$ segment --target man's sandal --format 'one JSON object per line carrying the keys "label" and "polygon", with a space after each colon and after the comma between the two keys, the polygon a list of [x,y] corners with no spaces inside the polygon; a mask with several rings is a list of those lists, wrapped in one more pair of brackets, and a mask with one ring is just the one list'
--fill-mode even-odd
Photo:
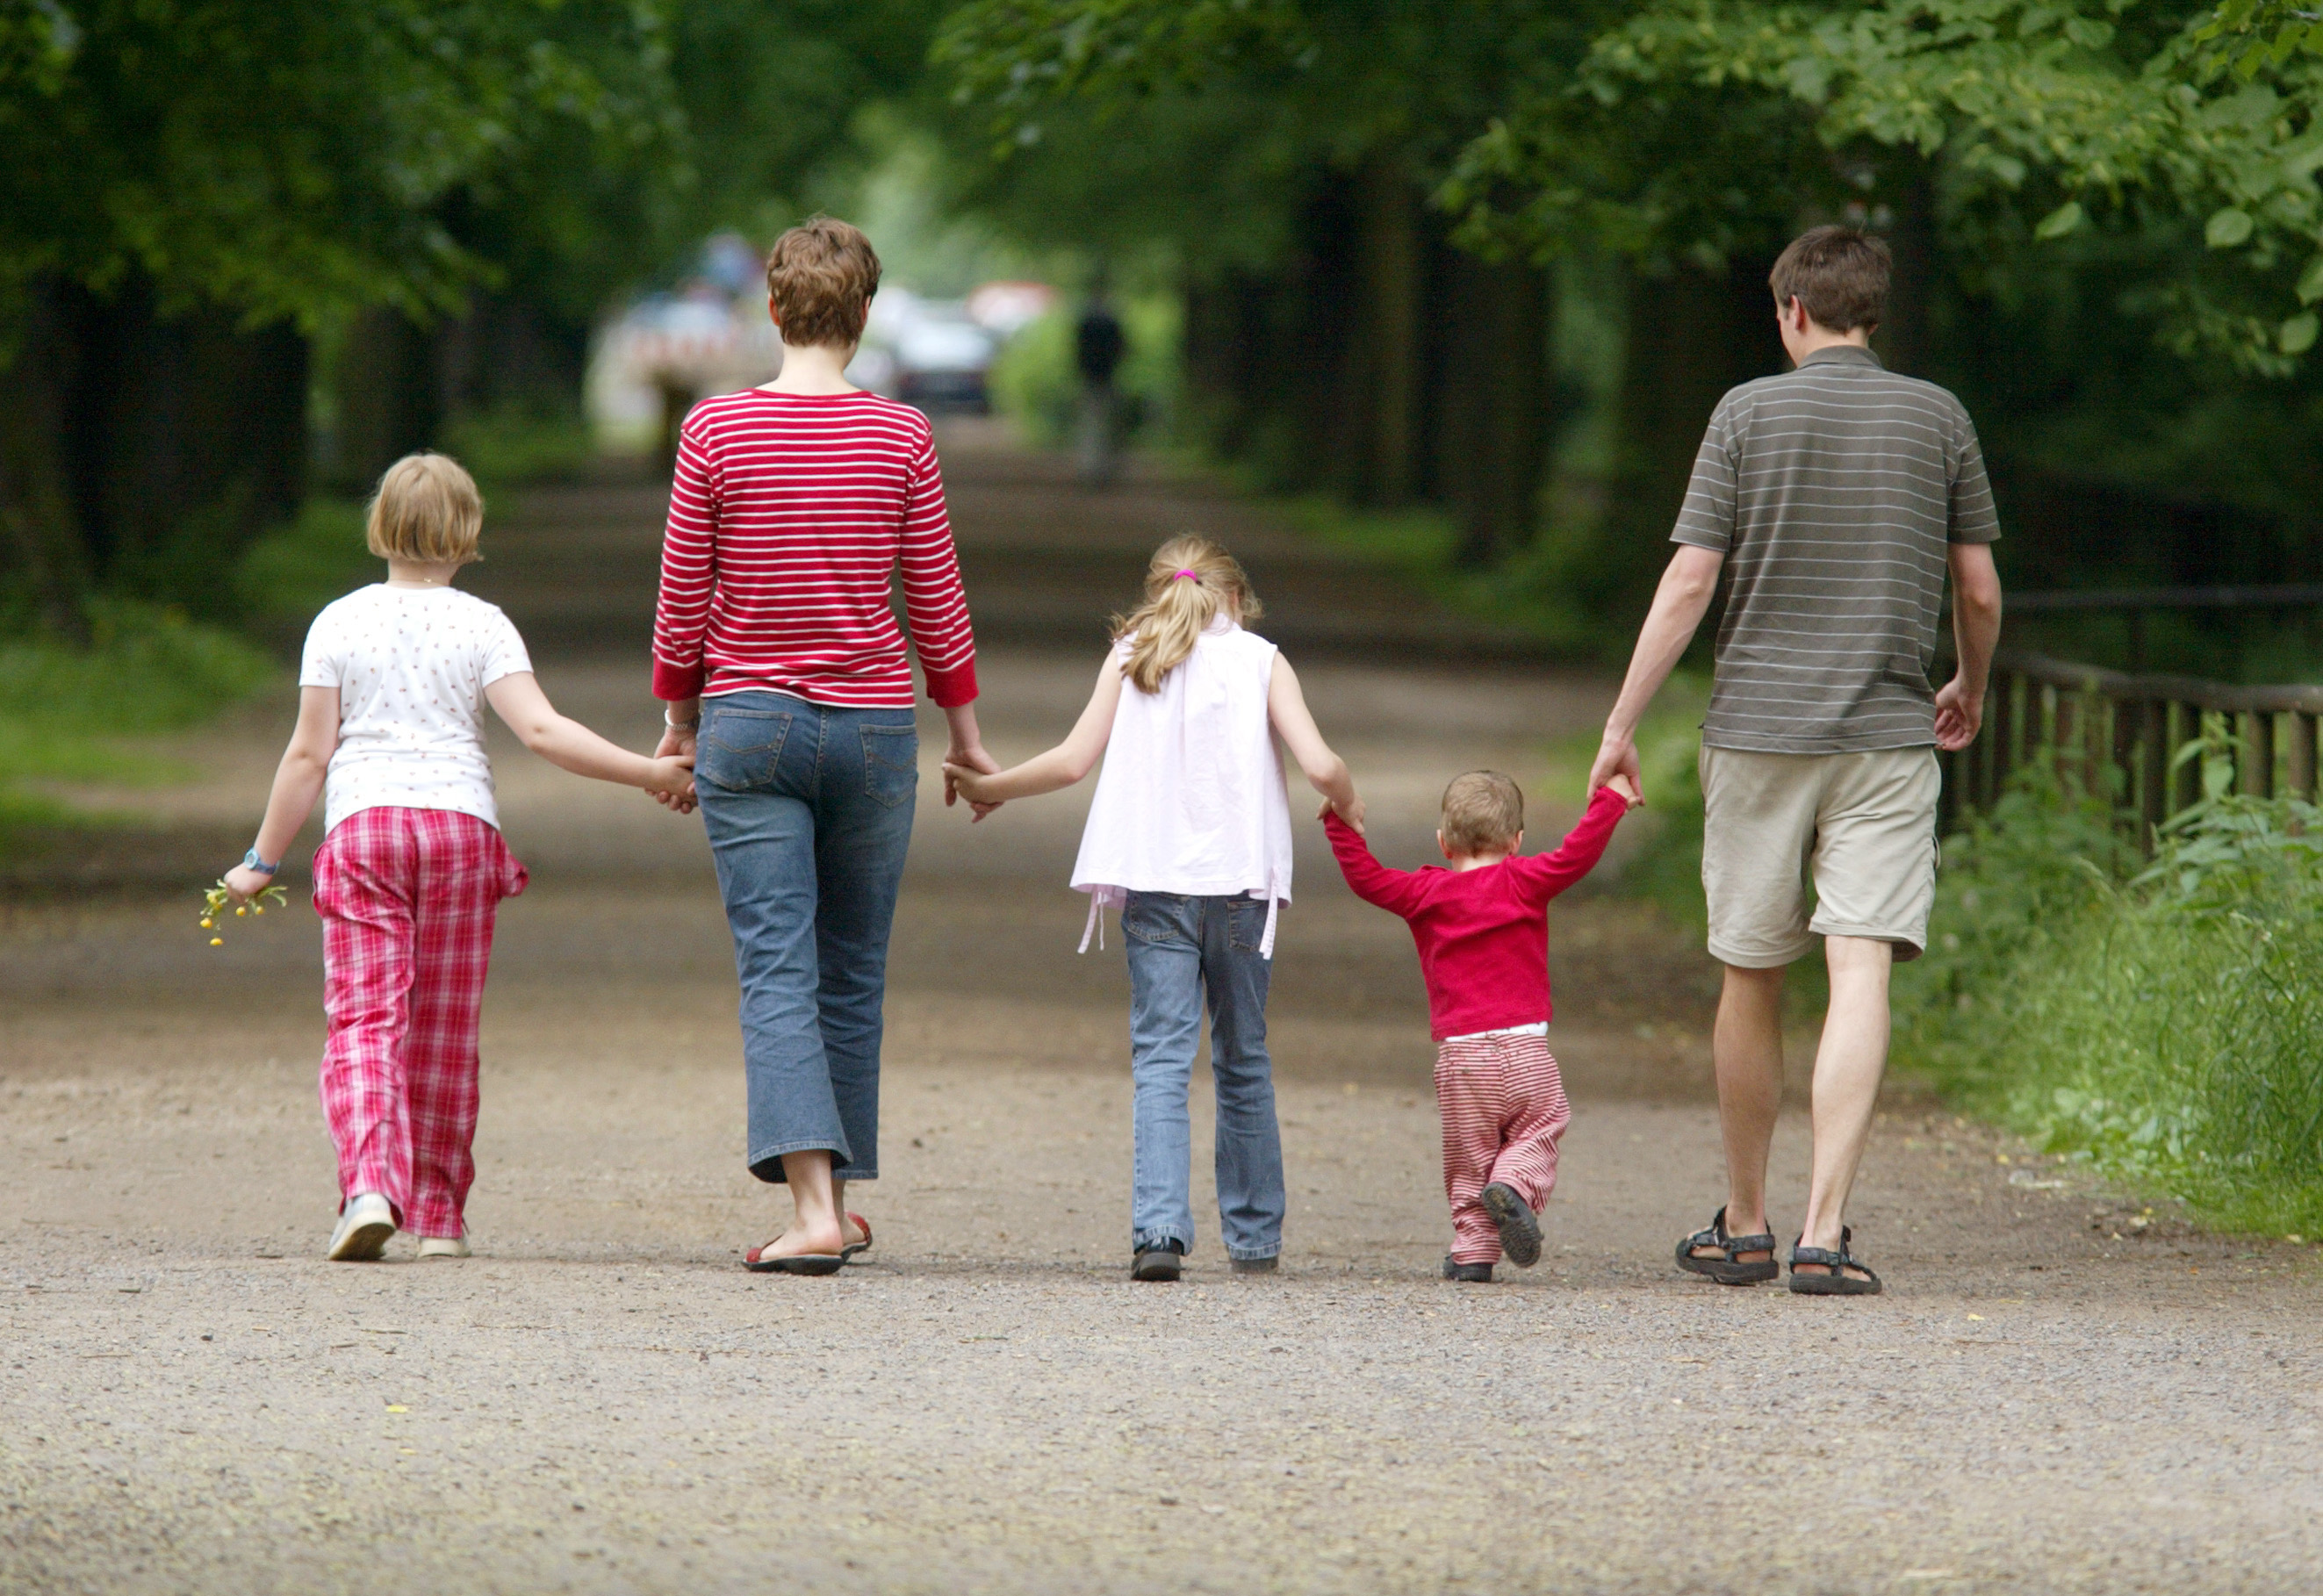
{"label": "man's sandal", "polygon": [[[1709,1226],[1682,1240],[1676,1248],[1676,1262],[1680,1269],[1731,1286],[1751,1285],[1777,1280],[1782,1270],[1776,1255],[1777,1241],[1771,1233],[1733,1237],[1726,1229],[1726,1207],[1722,1206]],[[1765,1252],[1765,1259],[1745,1262],[1740,1255],[1748,1252]],[[1723,1256],[1697,1256],[1696,1249],[1716,1248]]]}
{"label": "man's sandal", "polygon": [[[1850,1251],[1851,1229],[1843,1226],[1840,1249],[1833,1251],[1795,1243],[1788,1287],[1793,1293],[1811,1295],[1879,1295],[1883,1288],[1878,1277],[1867,1266],[1853,1258]],[[1799,1266],[1804,1264],[1812,1269],[1820,1267],[1829,1272],[1800,1274]],[[1860,1280],[1845,1272],[1850,1270],[1860,1270]]]}

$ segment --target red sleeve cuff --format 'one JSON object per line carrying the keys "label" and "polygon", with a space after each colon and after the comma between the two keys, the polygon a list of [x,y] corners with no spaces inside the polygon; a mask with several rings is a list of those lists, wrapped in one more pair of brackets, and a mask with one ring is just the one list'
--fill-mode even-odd
{"label": "red sleeve cuff", "polygon": [[948,709],[963,706],[975,701],[979,695],[972,656],[969,661],[950,669],[938,670],[923,665],[927,693],[932,701],[941,708]]}
{"label": "red sleeve cuff", "polygon": [[653,688],[655,698],[666,702],[675,702],[699,696],[705,683],[706,674],[702,665],[677,666],[656,657],[654,662]]}

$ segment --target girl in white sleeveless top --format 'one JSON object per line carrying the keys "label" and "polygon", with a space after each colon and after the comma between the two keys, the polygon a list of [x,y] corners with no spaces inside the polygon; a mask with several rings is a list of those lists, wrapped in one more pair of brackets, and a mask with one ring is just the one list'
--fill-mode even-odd
{"label": "girl in white sleeveless top", "polygon": [[1162,546],[1147,573],[1145,603],[1116,624],[1116,636],[1085,711],[1064,744],[996,776],[946,765],[960,793],[981,807],[1069,787],[1105,758],[1071,885],[1090,894],[1089,929],[1101,936],[1103,909],[1118,905],[1133,986],[1132,1060],[1135,1092],[1132,1274],[1138,1280],[1174,1280],[1193,1242],[1188,1096],[1207,990],[1217,1095],[1217,1177],[1225,1245],[1236,1272],[1272,1271],[1280,1252],[1286,1195],[1263,1015],[1279,907],[1290,900],[1292,836],[1277,733],[1330,810],[1360,831],[1364,812],[1345,766],[1318,732],[1291,668],[1272,644],[1242,628],[1262,611],[1237,562],[1213,542],[1188,536]]}

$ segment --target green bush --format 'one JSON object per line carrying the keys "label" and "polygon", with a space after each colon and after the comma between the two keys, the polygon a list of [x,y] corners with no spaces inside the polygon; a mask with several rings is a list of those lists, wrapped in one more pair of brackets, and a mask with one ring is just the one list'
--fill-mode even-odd
{"label": "green bush", "polygon": [[519,401],[480,411],[466,411],[449,417],[443,429],[442,451],[458,460],[486,491],[534,482],[565,480],[583,474],[599,454],[597,440],[588,420],[577,410]]}
{"label": "green bush", "polygon": [[2323,814],[2299,801],[2229,796],[2230,769],[2214,744],[2207,749],[2207,799],[2167,827],[2155,862],[2144,868],[2120,816],[2107,800],[2074,791],[2043,764],[2026,770],[1993,813],[1948,842],[1931,949],[1896,973],[1896,1059],[1970,1108],[1992,1115],[2051,1149],[2082,1153],[2112,1176],[2184,1197],[2210,1222],[2241,1229],[2323,1231],[2323,1009],[2313,975],[2323,962]]}
{"label": "green bush", "polygon": [[353,500],[319,497],[308,500],[293,521],[269,531],[245,552],[235,571],[235,590],[242,614],[252,620],[304,627],[325,604],[359,587],[383,579],[384,563],[369,553],[365,541],[363,503]]}

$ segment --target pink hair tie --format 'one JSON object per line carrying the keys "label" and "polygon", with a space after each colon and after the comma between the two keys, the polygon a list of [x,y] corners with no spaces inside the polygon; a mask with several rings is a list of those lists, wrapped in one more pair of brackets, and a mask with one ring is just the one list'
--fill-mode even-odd
{"label": "pink hair tie", "polygon": [[1184,579],[1194,580],[1198,586],[1200,579],[1195,571],[1189,569],[1181,569],[1176,573],[1172,580]]}

